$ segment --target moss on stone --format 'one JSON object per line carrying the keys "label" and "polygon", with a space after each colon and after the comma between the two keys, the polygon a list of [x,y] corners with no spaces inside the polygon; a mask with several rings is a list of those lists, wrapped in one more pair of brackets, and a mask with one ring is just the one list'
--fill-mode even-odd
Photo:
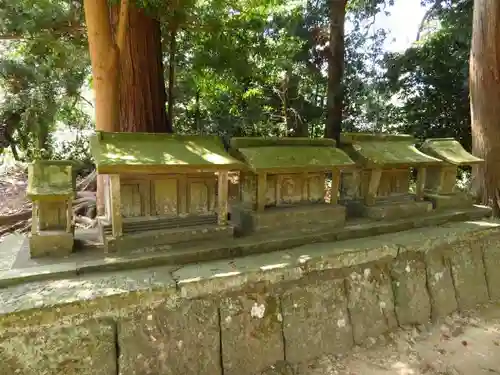
{"label": "moss on stone", "polygon": [[148,133],[121,133],[99,132],[91,139],[91,151],[98,169],[102,168],[134,166],[183,166],[197,168],[219,166],[225,169],[241,168],[242,164],[226,152],[221,141],[216,136],[204,136]]}
{"label": "moss on stone", "polygon": [[417,149],[414,144],[416,140],[412,137],[407,135],[391,135],[379,134],[357,133],[348,133],[341,138],[342,147],[347,150],[349,155],[357,161],[367,167],[372,167],[377,166],[382,167],[389,166],[393,167],[400,166],[435,165],[443,162],[439,159],[425,154]]}
{"label": "moss on stone", "polygon": [[335,140],[326,138],[317,138],[295,137],[285,137],[281,138],[277,137],[233,137],[230,142],[231,147],[236,149],[243,148],[259,147],[280,146],[326,146],[335,147]]}
{"label": "moss on stone", "polygon": [[270,171],[278,169],[283,170],[329,170],[336,167],[346,167],[353,166],[354,163],[345,152],[335,147],[334,141],[327,139],[289,138],[235,138],[231,140],[231,146],[236,156],[241,160],[245,162],[252,171]]}
{"label": "moss on stone", "polygon": [[45,161],[40,160],[33,163],[28,166],[28,177],[27,196],[33,200],[42,199],[63,199],[73,197],[76,189],[75,187],[76,181],[73,166],[75,165],[70,161]]}
{"label": "moss on stone", "polygon": [[441,138],[437,139],[427,139],[422,145],[420,150],[432,156],[440,159],[450,164],[458,166],[479,164],[484,161],[484,160],[474,156],[465,150],[459,142],[452,138]]}

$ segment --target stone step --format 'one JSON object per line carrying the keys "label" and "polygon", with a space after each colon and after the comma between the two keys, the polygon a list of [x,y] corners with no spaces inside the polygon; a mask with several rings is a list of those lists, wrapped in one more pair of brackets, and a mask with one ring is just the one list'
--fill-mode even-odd
{"label": "stone step", "polygon": [[[124,234],[130,233],[134,233],[151,230],[169,229],[190,227],[202,225],[209,225],[217,223],[217,215],[211,215],[168,218],[159,218],[153,217],[149,218],[125,219],[122,226]],[[103,230],[106,235],[111,235],[112,231],[112,227],[111,224],[103,225]]]}

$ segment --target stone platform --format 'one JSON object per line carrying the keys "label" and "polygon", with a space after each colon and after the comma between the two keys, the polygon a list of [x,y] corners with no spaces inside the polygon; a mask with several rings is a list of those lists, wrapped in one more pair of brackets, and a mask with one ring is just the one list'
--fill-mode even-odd
{"label": "stone platform", "polygon": [[235,225],[237,233],[249,235],[253,233],[281,233],[285,231],[290,231],[315,232],[338,228],[344,225],[346,221],[346,208],[341,205],[319,204],[308,204],[286,207],[270,207],[261,212],[249,210],[237,205],[232,208],[232,213],[231,220]]}
{"label": "stone platform", "polygon": [[485,219],[455,222],[362,238],[305,245],[269,253],[181,266],[163,266],[154,268],[105,272],[13,285],[0,289],[0,374],[80,374],[84,375],[183,374],[231,375],[284,374],[273,370],[288,362],[291,375],[313,375],[313,369],[295,366],[326,354],[334,355],[348,352],[355,346],[400,327],[425,324],[456,311],[465,311],[485,302],[499,300],[500,222]]}
{"label": "stone platform", "polygon": [[468,194],[464,193],[460,193],[445,195],[426,193],[425,198],[427,201],[431,202],[435,210],[458,209],[466,207],[469,207],[473,205],[473,197]]}
{"label": "stone platform", "polygon": [[32,257],[37,257],[50,255],[59,257],[71,254],[74,246],[74,234],[61,230],[57,231],[40,231],[40,232],[31,234],[30,245],[30,252]]}
{"label": "stone platform", "polygon": [[128,233],[117,239],[111,237],[107,237],[105,243],[106,251],[110,253],[121,252],[127,253],[140,251],[142,252],[168,250],[179,248],[184,248],[193,244],[202,243],[218,242],[232,239],[234,229],[232,225],[222,226],[215,224],[206,224],[180,228],[173,228],[157,230],[150,230],[133,233]]}
{"label": "stone platform", "polygon": [[[372,206],[368,206],[360,201],[352,201],[347,203],[347,211],[349,216],[356,217],[363,217],[375,220],[392,220],[420,216],[424,215],[432,211],[433,206],[431,202],[423,201],[417,201],[408,199],[403,201],[387,202],[378,202]],[[468,206],[471,207],[472,203]]]}
{"label": "stone platform", "polygon": [[0,288],[32,281],[49,280],[107,271],[126,270],[164,265],[180,266],[186,264],[269,252],[286,249],[308,244],[367,237],[388,233],[398,232],[415,228],[438,225],[450,222],[481,219],[491,214],[491,209],[483,206],[459,210],[445,210],[415,217],[381,222],[375,222],[365,219],[351,219],[342,227],[310,232],[307,228],[293,228],[289,231],[284,230],[278,235],[265,232],[247,237],[216,241],[205,244],[187,244],[181,247],[161,250],[152,248],[138,241],[137,248],[125,247],[114,253],[106,253],[102,244],[95,242],[97,231],[75,231],[76,251],[64,258],[30,258],[27,238],[18,235],[10,236],[6,242],[0,244]]}

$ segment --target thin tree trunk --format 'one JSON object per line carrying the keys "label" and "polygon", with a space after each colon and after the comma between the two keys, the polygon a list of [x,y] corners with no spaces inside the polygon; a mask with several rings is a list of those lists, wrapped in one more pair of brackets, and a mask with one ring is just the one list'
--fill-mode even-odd
{"label": "thin tree trunk", "polygon": [[201,124],[200,117],[201,119],[200,102],[200,90],[201,89],[197,88],[195,100],[196,101],[195,118],[195,126],[201,136],[203,133],[203,127],[202,129]]}
{"label": "thin tree trunk", "polygon": [[344,88],[343,84],[344,60],[344,31],[346,7],[347,0],[330,0],[330,32],[329,45],[328,68],[327,108],[327,116],[325,130],[325,138],[334,138],[339,144],[341,130]]}
{"label": "thin tree trunk", "polygon": [[[167,118],[166,111],[166,100],[165,83],[162,56],[160,22],[134,5],[130,5],[128,16],[128,35],[125,41],[120,57],[120,114],[119,118],[120,125],[119,130],[123,132],[172,132],[172,128]],[[118,17],[118,8],[113,7],[112,20],[116,28]]]}
{"label": "thin tree trunk", "polygon": [[176,39],[178,27],[175,25],[173,25],[170,34],[169,62],[169,68],[168,91],[168,121],[173,129],[174,123],[174,99],[175,77],[175,70],[176,44]]}
{"label": "thin tree trunk", "polygon": [[500,103],[500,0],[474,0],[473,30],[470,59],[470,88],[473,152],[476,156],[484,158],[485,162],[482,166],[473,169],[473,186],[482,203],[493,206],[494,216],[500,216],[500,107],[497,103]]}

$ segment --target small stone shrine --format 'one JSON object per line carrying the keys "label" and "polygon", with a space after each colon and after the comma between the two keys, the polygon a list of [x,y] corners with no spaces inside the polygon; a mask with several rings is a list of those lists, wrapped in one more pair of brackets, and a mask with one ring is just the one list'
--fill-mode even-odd
{"label": "small stone shrine", "polygon": [[465,150],[459,142],[452,138],[443,138],[439,139],[429,139],[424,142],[420,149],[427,154],[440,159],[445,163],[428,168],[425,189],[425,198],[433,203],[434,209],[470,207],[473,205],[473,197],[465,192],[457,191],[456,186],[458,167],[477,165],[485,161],[476,157]]}
{"label": "small stone shrine", "polygon": [[[345,225],[345,207],[338,204],[338,192],[340,176],[342,170],[354,167],[354,162],[341,150],[335,147],[335,142],[330,139],[288,138],[232,138],[231,143],[231,152],[248,167],[240,173],[240,203],[232,209],[232,221],[240,234],[247,234],[252,232],[289,231],[296,233],[302,231],[318,231]],[[332,175],[329,195],[325,192],[325,181],[328,175]],[[325,195],[330,196],[328,203],[325,199]]]}
{"label": "small stone shrine", "polygon": [[176,244],[189,242],[194,243],[228,237],[232,237],[233,229],[228,223],[227,207],[228,193],[228,171],[241,169],[242,164],[227,153],[218,137],[144,133],[113,133],[99,132],[93,138],[91,146],[98,173],[105,176],[105,216],[98,219],[103,241],[108,251],[135,249],[167,249]]}
{"label": "small stone shrine", "polygon": [[75,194],[75,175],[73,165],[70,161],[36,161],[28,166],[28,178],[27,195],[32,201],[32,216],[31,233],[29,241],[31,257],[48,256],[65,256],[72,252],[74,244],[74,226],[72,220],[72,204]]}
{"label": "small stone shrine", "polygon": [[[432,204],[424,200],[424,186],[426,179],[426,168],[442,164],[441,160],[425,154],[414,147],[415,139],[407,135],[394,135],[359,133],[346,133],[341,136],[341,148],[357,163],[358,169],[354,174],[347,176],[342,182],[342,194],[350,216],[360,216],[375,219],[391,219],[407,217],[424,213],[432,210]],[[417,172],[415,193],[410,193],[410,180],[412,168]]]}

